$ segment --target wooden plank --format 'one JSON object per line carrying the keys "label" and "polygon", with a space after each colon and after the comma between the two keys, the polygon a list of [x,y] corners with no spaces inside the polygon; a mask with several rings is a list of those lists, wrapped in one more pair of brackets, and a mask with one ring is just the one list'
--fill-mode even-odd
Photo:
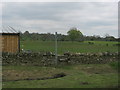
{"label": "wooden plank", "polygon": [[2,43],[3,41],[2,45],[3,43],[2,49],[3,47],[3,52],[8,52],[15,53],[19,51],[19,37],[16,35],[6,35],[2,36]]}
{"label": "wooden plank", "polygon": [[2,52],[2,35],[0,35],[0,52]]}

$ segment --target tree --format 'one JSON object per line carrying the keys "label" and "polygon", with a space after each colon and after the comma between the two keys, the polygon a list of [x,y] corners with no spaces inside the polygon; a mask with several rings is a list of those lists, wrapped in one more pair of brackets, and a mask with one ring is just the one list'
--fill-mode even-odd
{"label": "tree", "polygon": [[104,36],[105,38],[110,36],[107,32]]}
{"label": "tree", "polygon": [[24,34],[25,35],[29,35],[29,31],[25,31]]}
{"label": "tree", "polygon": [[105,34],[105,40],[108,41],[116,41],[115,37],[108,35],[110,34]]}
{"label": "tree", "polygon": [[78,28],[71,28],[67,33],[71,41],[83,41],[83,34],[78,30],[76,29]]}

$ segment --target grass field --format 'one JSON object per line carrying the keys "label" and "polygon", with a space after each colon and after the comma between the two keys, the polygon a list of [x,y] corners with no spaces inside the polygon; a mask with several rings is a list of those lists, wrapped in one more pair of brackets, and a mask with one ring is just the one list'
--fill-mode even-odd
{"label": "grass field", "polygon": [[[58,41],[58,52],[59,54],[63,54],[65,52],[69,51],[75,53],[77,52],[80,53],[78,52],[83,53],[91,53],[106,52],[106,51],[113,52],[117,52],[118,50],[118,46],[116,46],[114,45],[119,43],[117,42],[101,41],[90,41],[91,42],[95,43],[93,44],[92,45],[88,43],[89,41],[86,41],[82,42],[78,42],[62,41]],[[21,41],[21,49],[27,50],[31,50],[36,52],[41,51],[43,52],[46,51],[44,52],[49,51],[54,52],[55,50],[55,42],[53,41]],[[106,45],[107,43],[108,45],[108,46]]]}
{"label": "grass field", "polygon": [[[9,80],[2,83],[3,88],[116,88],[119,86],[118,79],[118,63],[116,62],[112,62],[114,63],[106,64],[94,64],[74,65],[70,65],[54,67],[50,67],[32,66],[4,66],[2,67],[3,75],[3,80]],[[89,44],[88,42],[90,41],[86,41],[84,42],[58,42],[58,52],[59,54],[63,54],[65,52],[69,51],[74,53],[78,52],[83,53],[96,53],[109,51],[110,52],[117,52],[119,47],[114,45],[119,43],[118,42],[114,42],[98,41],[93,41],[94,44]],[[55,48],[54,49],[55,46],[53,41],[21,41],[21,49],[35,51],[33,52],[37,52],[41,51],[44,52],[51,51],[49,52],[54,52]],[[59,73],[64,73],[67,75],[64,77],[57,78],[51,79],[41,80],[37,80],[37,78],[44,78],[53,76]],[[33,80],[23,80],[27,78],[31,79],[35,79]],[[9,81],[11,80],[21,80],[19,81]]]}
{"label": "grass field", "polygon": [[48,67],[30,66],[31,67],[25,66],[3,66],[3,78],[9,80],[14,80],[28,78],[33,78],[48,77],[61,72],[66,74],[66,76],[64,77],[52,79],[42,80],[32,80],[26,81],[28,80],[14,81],[3,82],[3,88],[117,88],[118,86],[118,72],[108,64],[88,64],[84,65],[80,65],[64,66],[61,67],[61,66],[54,68],[56,67]]}

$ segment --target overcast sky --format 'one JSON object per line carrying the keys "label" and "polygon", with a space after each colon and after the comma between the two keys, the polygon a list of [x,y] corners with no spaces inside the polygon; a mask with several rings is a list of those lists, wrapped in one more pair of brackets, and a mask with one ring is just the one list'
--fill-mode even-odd
{"label": "overcast sky", "polygon": [[3,3],[2,8],[2,24],[6,26],[11,26],[14,28],[23,32],[27,30],[27,31],[31,32],[46,33],[53,33],[57,31],[58,33],[67,34],[67,32],[70,28],[75,27],[81,31],[84,35],[97,35],[104,36],[106,33],[113,36],[118,37],[118,3],[112,2],[69,2],[38,2],[34,3],[34,2],[29,3],[25,2],[20,2],[16,3],[10,2],[12,3]]}

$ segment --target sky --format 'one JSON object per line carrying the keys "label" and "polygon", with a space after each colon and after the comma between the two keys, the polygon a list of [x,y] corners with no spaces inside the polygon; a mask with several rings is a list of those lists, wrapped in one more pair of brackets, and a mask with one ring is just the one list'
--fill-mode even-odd
{"label": "sky", "polygon": [[11,26],[17,30],[19,30],[22,32],[26,31],[40,33],[53,33],[57,32],[63,34],[67,34],[67,30],[68,31],[71,29],[69,28],[75,27],[83,33],[83,35],[91,36],[94,35],[98,35],[103,36],[106,34],[108,34],[115,37],[118,37],[118,3],[116,2],[3,2],[2,5],[2,14],[0,14],[1,17],[2,15],[2,25],[5,26]]}

